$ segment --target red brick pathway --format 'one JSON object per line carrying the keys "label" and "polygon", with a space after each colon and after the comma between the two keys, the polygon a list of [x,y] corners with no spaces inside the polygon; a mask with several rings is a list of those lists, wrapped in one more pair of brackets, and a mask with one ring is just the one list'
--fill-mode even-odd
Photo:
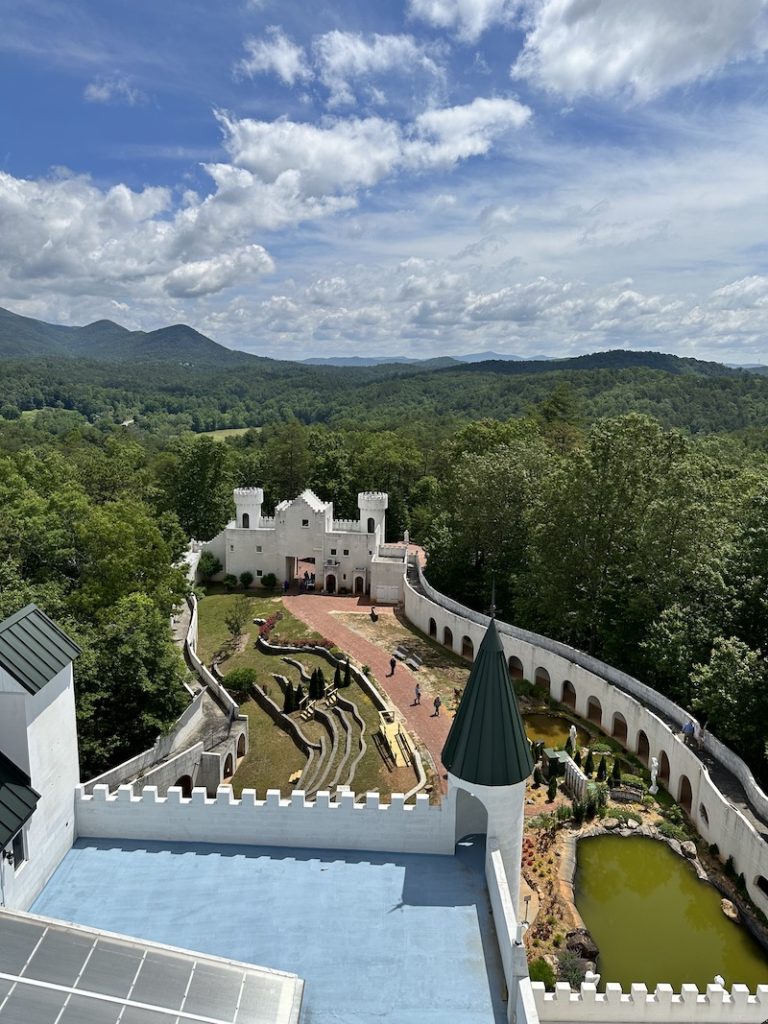
{"label": "red brick pathway", "polygon": [[[332,640],[358,664],[370,666],[377,683],[387,694],[403,716],[408,730],[420,738],[428,750],[440,774],[443,791],[447,788],[440,754],[452,721],[444,706],[439,717],[433,717],[433,707],[430,698],[424,698],[421,705],[413,706],[415,686],[419,677],[398,660],[394,675],[389,677],[391,652],[384,651],[347,627],[333,612],[369,614],[371,605],[368,599],[332,595],[300,594],[285,596],[283,600],[286,608],[312,628]],[[379,616],[394,616],[394,608],[376,606]]]}

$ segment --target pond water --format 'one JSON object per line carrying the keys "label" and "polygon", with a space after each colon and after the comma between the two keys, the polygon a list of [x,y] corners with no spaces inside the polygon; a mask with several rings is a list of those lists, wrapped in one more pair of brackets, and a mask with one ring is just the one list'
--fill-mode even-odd
{"label": "pond water", "polygon": [[[532,741],[544,741],[548,747],[564,747],[568,737],[571,722],[565,717],[540,713],[532,713],[523,715],[527,737]],[[582,746],[586,746],[590,735],[583,729],[577,726],[577,742]]]}
{"label": "pond water", "polygon": [[677,992],[683,983],[695,983],[702,992],[718,973],[724,977],[727,988],[736,983],[747,984],[753,993],[758,984],[768,984],[768,957],[746,929],[728,920],[720,909],[721,894],[713,887],[699,880],[691,866],[660,841],[639,837],[602,836],[580,841],[577,846],[576,905],[600,952],[597,969],[601,976],[601,988],[608,982],[619,982],[626,992],[633,982],[644,983],[652,990],[659,983],[670,983]]}

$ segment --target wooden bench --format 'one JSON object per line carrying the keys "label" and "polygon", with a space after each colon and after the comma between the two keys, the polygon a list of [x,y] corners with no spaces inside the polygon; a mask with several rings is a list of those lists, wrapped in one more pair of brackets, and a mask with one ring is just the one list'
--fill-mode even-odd
{"label": "wooden bench", "polygon": [[411,654],[405,661],[406,666],[410,668],[414,671],[418,671],[422,667],[423,663],[422,659],[416,654]]}
{"label": "wooden bench", "polygon": [[409,656],[408,650],[401,645],[397,647],[393,653],[394,657],[401,661],[405,661]]}

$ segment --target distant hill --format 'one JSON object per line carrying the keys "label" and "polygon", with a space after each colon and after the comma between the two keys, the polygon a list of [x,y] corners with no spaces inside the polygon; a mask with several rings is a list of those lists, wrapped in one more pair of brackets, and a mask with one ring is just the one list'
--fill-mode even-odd
{"label": "distant hill", "polygon": [[262,360],[264,358],[225,348],[187,325],[177,324],[149,332],[131,331],[109,320],[100,320],[81,327],[50,324],[0,308],[0,357],[11,358],[71,357],[113,362],[144,360],[183,363],[225,365]]}
{"label": "distant hill", "polygon": [[305,365],[317,365],[355,367],[366,367],[395,364],[416,365],[427,368],[435,368],[441,365],[446,366],[461,363],[471,363],[489,361],[501,361],[548,360],[554,357],[541,356],[525,357],[513,354],[502,354],[490,351],[450,356],[444,356],[425,359],[400,355],[394,356],[385,355],[368,357],[356,356],[311,357],[302,361]]}
{"label": "distant hill", "polygon": [[595,353],[562,359],[546,359],[517,361],[507,360],[494,360],[468,363],[453,368],[454,372],[469,372],[511,375],[549,374],[558,371],[622,370],[640,368],[662,371],[674,375],[684,374],[719,377],[740,375],[747,371],[716,363],[652,351],[638,351],[621,349]]}

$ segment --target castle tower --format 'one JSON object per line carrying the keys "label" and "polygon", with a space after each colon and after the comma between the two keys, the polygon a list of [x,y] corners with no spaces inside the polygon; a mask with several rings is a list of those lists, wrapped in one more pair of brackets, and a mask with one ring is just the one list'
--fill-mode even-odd
{"label": "castle tower", "polygon": [[252,529],[258,528],[262,512],[263,496],[263,489],[258,487],[250,487],[248,488],[238,488],[234,490],[234,498],[236,509],[236,524],[237,528]]}
{"label": "castle tower", "polygon": [[358,497],[358,505],[360,512],[361,532],[377,535],[377,543],[381,544],[385,543],[385,516],[388,505],[388,494],[381,492],[359,492]]}
{"label": "castle tower", "polygon": [[515,912],[518,906],[520,881],[526,781],[533,771],[532,757],[495,621],[492,617],[480,646],[461,701],[442,752],[443,763],[449,774],[449,786],[464,790],[483,804],[487,812],[487,837],[489,848],[492,839],[500,850]]}

